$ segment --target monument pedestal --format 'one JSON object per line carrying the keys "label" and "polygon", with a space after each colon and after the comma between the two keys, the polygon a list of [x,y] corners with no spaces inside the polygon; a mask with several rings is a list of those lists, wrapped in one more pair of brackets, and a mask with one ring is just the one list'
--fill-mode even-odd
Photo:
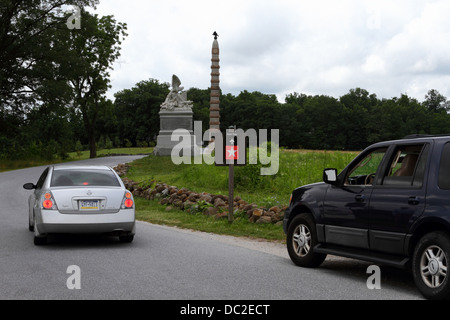
{"label": "monument pedestal", "polygon": [[179,129],[183,129],[188,131],[190,136],[185,139],[191,139],[192,143],[191,146],[194,147],[193,134],[193,110],[180,110],[174,109],[172,110],[162,110],[159,112],[160,118],[160,129],[159,134],[157,138],[157,144],[153,152],[157,156],[170,156],[173,148],[178,144],[179,144],[180,140],[174,141],[171,140],[172,134],[175,130]]}

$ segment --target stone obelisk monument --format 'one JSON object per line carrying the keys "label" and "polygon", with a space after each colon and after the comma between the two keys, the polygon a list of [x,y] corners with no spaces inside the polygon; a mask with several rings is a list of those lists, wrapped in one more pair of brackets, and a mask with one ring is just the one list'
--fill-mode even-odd
{"label": "stone obelisk monument", "polygon": [[212,47],[212,51],[211,80],[211,85],[210,116],[210,129],[220,131],[220,70],[219,45],[217,40],[218,36],[217,32],[213,32],[214,38]]}

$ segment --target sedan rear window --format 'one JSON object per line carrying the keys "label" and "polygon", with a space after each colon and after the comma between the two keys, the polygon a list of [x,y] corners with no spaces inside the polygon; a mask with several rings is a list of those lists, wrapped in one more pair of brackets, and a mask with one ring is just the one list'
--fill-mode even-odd
{"label": "sedan rear window", "polygon": [[51,184],[52,187],[69,187],[73,186],[78,187],[106,186],[113,187],[120,187],[120,184],[114,173],[110,171],[88,170],[55,170],[52,177]]}

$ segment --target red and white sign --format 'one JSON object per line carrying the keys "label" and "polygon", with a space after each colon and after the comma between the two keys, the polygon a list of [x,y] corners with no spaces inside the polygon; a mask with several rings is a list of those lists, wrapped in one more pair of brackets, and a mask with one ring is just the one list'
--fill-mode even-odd
{"label": "red and white sign", "polygon": [[238,160],[239,158],[239,147],[237,146],[226,146],[225,152],[226,152],[225,156],[225,160]]}

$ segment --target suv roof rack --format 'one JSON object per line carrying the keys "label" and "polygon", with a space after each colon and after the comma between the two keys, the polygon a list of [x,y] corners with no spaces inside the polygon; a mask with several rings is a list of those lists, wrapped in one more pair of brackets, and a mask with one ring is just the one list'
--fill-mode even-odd
{"label": "suv roof rack", "polygon": [[437,137],[441,137],[450,136],[450,134],[439,134],[435,135],[429,134],[412,134],[404,137],[403,139],[407,139],[424,138]]}

